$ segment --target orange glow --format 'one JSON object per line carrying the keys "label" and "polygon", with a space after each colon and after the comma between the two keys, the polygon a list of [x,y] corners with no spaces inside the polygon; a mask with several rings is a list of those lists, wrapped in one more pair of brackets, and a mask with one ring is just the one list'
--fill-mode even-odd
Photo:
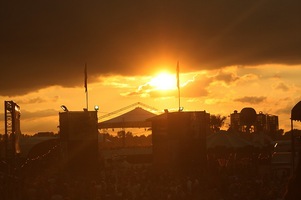
{"label": "orange glow", "polygon": [[176,89],[176,78],[174,74],[170,74],[165,72],[159,74],[150,81],[149,84],[153,87],[158,90],[171,90]]}

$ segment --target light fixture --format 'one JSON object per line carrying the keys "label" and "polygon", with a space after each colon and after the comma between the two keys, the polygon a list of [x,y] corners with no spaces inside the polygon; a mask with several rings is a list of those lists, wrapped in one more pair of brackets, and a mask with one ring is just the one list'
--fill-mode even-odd
{"label": "light fixture", "polygon": [[95,105],[94,108],[95,111],[98,111],[99,110],[99,106],[97,105]]}
{"label": "light fixture", "polygon": [[62,110],[66,112],[68,112],[69,111],[65,105],[61,105]]}

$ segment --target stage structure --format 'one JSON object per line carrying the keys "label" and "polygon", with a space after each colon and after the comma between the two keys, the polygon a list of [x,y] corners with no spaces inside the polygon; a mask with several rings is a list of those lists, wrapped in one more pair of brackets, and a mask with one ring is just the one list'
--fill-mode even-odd
{"label": "stage structure", "polygon": [[153,151],[153,164],[156,169],[176,170],[187,175],[190,173],[202,173],[205,171],[207,162],[206,153],[206,136],[209,129],[210,114],[204,111],[186,112],[168,112],[168,111],[163,114],[149,119],[152,123]]}
{"label": "stage structure", "polygon": [[300,101],[292,108],[291,113],[291,146],[292,152],[291,163],[292,173],[294,173],[296,166],[295,160],[296,158],[296,138],[297,140],[294,129],[294,125],[293,121],[301,121],[301,101]]}
{"label": "stage structure", "polygon": [[59,112],[60,132],[61,155],[62,163],[62,170],[66,172],[71,172],[79,173],[78,175],[92,172],[96,170],[98,163],[98,124],[97,111],[70,111],[66,110],[65,112]]}
{"label": "stage structure", "polygon": [[155,108],[139,102],[133,104],[120,109],[116,111],[110,113],[103,116],[100,116],[100,120],[111,116],[129,109],[130,108],[135,107],[134,109],[111,119],[99,122],[98,127],[99,129],[116,128],[142,128],[151,127],[151,122],[146,120],[153,117],[157,115],[152,112],[146,110],[141,107],[142,106],[148,109],[157,112],[159,111]]}
{"label": "stage structure", "polygon": [[13,172],[11,171],[15,168],[17,155],[20,153],[19,139],[21,134],[20,125],[20,117],[21,115],[20,108],[15,102],[11,101],[5,101],[4,104],[5,112],[4,110],[5,118],[5,133],[4,138],[5,158],[8,165],[9,174]]}

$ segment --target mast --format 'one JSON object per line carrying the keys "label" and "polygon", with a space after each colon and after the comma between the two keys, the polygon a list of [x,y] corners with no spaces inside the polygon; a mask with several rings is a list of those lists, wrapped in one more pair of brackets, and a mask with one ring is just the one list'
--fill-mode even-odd
{"label": "mast", "polygon": [[177,75],[177,81],[178,95],[178,107],[179,111],[183,110],[181,109],[180,98],[180,87],[179,72],[179,60],[177,63],[177,69],[176,67]]}
{"label": "mast", "polygon": [[85,62],[84,76],[84,84],[86,96],[86,110],[88,110],[88,94],[87,79],[88,79],[87,74],[87,65]]}

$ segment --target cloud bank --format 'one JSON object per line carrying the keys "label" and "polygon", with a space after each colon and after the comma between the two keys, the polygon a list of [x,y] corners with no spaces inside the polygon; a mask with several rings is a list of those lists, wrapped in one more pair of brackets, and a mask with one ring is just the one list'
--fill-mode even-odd
{"label": "cloud bank", "polygon": [[186,1],[148,0],[144,1],[132,0],[100,1],[92,0],[79,2],[67,0],[37,1],[9,1],[1,2],[0,15],[1,30],[0,35],[0,64],[1,68],[0,85],[0,95],[11,95],[24,94],[42,88],[55,85],[66,87],[74,87],[83,84],[83,68],[87,62],[90,82],[96,81],[96,76],[113,74],[128,75],[145,75],[165,65],[175,68],[176,62],[180,60],[182,70],[187,72],[195,70],[220,68],[226,66],[239,65],[284,64],[290,65],[301,63],[301,14],[300,10],[301,1],[297,0],[286,1],[262,0],[249,1],[245,0],[224,1],[220,0],[204,1]]}

